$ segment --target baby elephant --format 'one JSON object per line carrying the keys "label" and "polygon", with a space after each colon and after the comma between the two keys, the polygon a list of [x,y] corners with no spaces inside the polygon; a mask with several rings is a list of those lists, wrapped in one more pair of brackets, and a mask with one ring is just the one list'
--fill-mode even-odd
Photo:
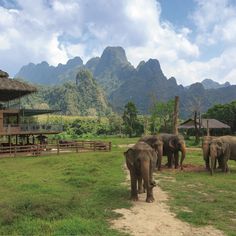
{"label": "baby elephant", "polygon": [[155,182],[153,180],[153,170],[155,167],[157,159],[157,155],[154,149],[152,149],[149,145],[144,142],[140,141],[131,148],[130,148],[124,153],[126,160],[126,164],[130,172],[131,186],[131,199],[135,201],[139,200],[138,199],[138,195],[137,184],[138,181],[138,185],[139,193],[143,192],[142,191],[142,179],[144,182],[144,188],[146,189],[147,193],[146,202],[150,202],[149,203],[154,201],[153,192],[153,187],[155,186]]}

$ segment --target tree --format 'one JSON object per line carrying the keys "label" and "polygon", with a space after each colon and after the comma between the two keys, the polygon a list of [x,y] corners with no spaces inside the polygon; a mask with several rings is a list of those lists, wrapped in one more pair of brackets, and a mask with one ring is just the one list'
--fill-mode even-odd
{"label": "tree", "polygon": [[[195,142],[197,145],[200,141],[201,129],[201,110],[202,112],[204,102],[203,97],[202,97],[198,94],[196,94],[196,90],[190,97],[189,99],[188,106],[188,111],[190,111],[192,113],[194,122],[194,128],[195,138]],[[200,94],[202,93],[200,92],[199,92]]]}
{"label": "tree", "polygon": [[119,134],[121,136],[122,131],[122,127],[123,123],[122,117],[114,113],[113,113],[109,115],[108,116],[109,128],[110,134]]}
{"label": "tree", "polygon": [[151,125],[153,133],[156,133],[158,128],[159,128],[159,130],[166,132],[172,132],[173,119],[174,101],[175,100],[170,100],[167,102],[161,102],[155,101],[151,109]]}
{"label": "tree", "polygon": [[129,102],[125,105],[124,112],[122,118],[124,123],[125,129],[125,133],[129,135],[129,137],[131,137],[135,134],[137,135],[141,133],[143,131],[142,124],[138,121],[138,117],[137,116],[138,112],[136,107],[134,103],[133,102]]}
{"label": "tree", "polygon": [[205,118],[213,118],[218,120],[230,126],[233,132],[236,132],[236,101],[233,101],[233,102],[226,104],[218,104],[209,109],[208,110],[204,115]]}

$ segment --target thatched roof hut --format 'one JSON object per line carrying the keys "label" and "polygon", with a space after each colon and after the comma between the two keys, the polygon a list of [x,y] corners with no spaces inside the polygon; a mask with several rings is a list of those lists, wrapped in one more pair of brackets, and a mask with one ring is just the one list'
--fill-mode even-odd
{"label": "thatched roof hut", "polygon": [[[197,127],[201,126],[201,128],[206,129],[207,129],[207,122],[208,124],[209,129],[228,129],[232,128],[228,125],[215,119],[201,119],[201,123],[200,125],[198,120],[197,123]],[[180,124],[179,129],[193,129],[195,128],[194,124],[194,120],[193,119],[189,119],[184,122]]]}
{"label": "thatched roof hut", "polygon": [[28,84],[14,79],[10,79],[8,73],[4,72],[5,71],[0,70],[0,102],[5,102],[19,98],[26,95],[37,91],[36,87],[33,86]]}

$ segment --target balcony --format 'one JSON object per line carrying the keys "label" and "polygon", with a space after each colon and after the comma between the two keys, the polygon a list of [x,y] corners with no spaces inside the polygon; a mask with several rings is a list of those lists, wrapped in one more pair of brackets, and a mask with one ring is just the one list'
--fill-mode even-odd
{"label": "balcony", "polygon": [[54,134],[59,133],[63,131],[63,125],[61,124],[16,124],[12,124],[10,125],[5,125],[3,126],[3,130],[1,131],[0,132],[1,135],[9,135],[26,134]]}

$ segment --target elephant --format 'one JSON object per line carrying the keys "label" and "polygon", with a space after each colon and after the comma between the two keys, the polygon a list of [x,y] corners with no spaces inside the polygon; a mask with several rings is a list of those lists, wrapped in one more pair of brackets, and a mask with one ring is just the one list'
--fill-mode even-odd
{"label": "elephant", "polygon": [[157,164],[158,170],[161,170],[162,155],[167,156],[168,160],[167,166],[171,169],[174,161],[175,167],[176,168],[178,168],[179,164],[179,157],[178,153],[180,150],[182,154],[180,163],[181,169],[182,171],[183,169],[183,162],[185,158],[186,154],[186,149],[185,142],[183,136],[179,135],[163,133],[156,135],[152,135],[146,136],[141,138],[140,141],[146,142],[148,144],[157,152],[158,158]]}
{"label": "elephant", "polygon": [[[208,136],[204,136],[202,142],[202,144],[203,158],[205,162],[205,166],[207,170],[210,170],[209,158],[210,156],[210,145],[213,139],[215,139],[218,137]],[[216,158],[218,159],[218,164],[219,168],[223,168],[222,167],[221,159],[220,158]],[[216,168],[216,162],[214,168],[215,170]]]}
{"label": "elephant", "polygon": [[[142,188],[142,179],[144,182],[144,187],[147,191],[146,202],[150,203],[154,201],[153,192],[153,187],[155,186],[155,182],[153,179],[153,171],[155,164],[157,160],[157,155],[154,149],[144,142],[137,142],[134,146],[128,149],[124,154],[126,161],[127,168],[128,168],[130,172],[131,188],[131,200],[136,201],[138,200],[138,192],[141,193],[144,192]],[[137,181],[138,183],[138,191],[137,190]]]}
{"label": "elephant", "polygon": [[211,175],[213,175],[213,172],[215,164],[217,158],[220,158],[222,162],[222,170],[223,172],[227,172],[229,171],[228,164],[227,165],[228,160],[235,160],[236,162],[236,137],[230,136],[222,136],[212,140],[210,144],[210,155],[211,165],[210,169],[211,171]]}

